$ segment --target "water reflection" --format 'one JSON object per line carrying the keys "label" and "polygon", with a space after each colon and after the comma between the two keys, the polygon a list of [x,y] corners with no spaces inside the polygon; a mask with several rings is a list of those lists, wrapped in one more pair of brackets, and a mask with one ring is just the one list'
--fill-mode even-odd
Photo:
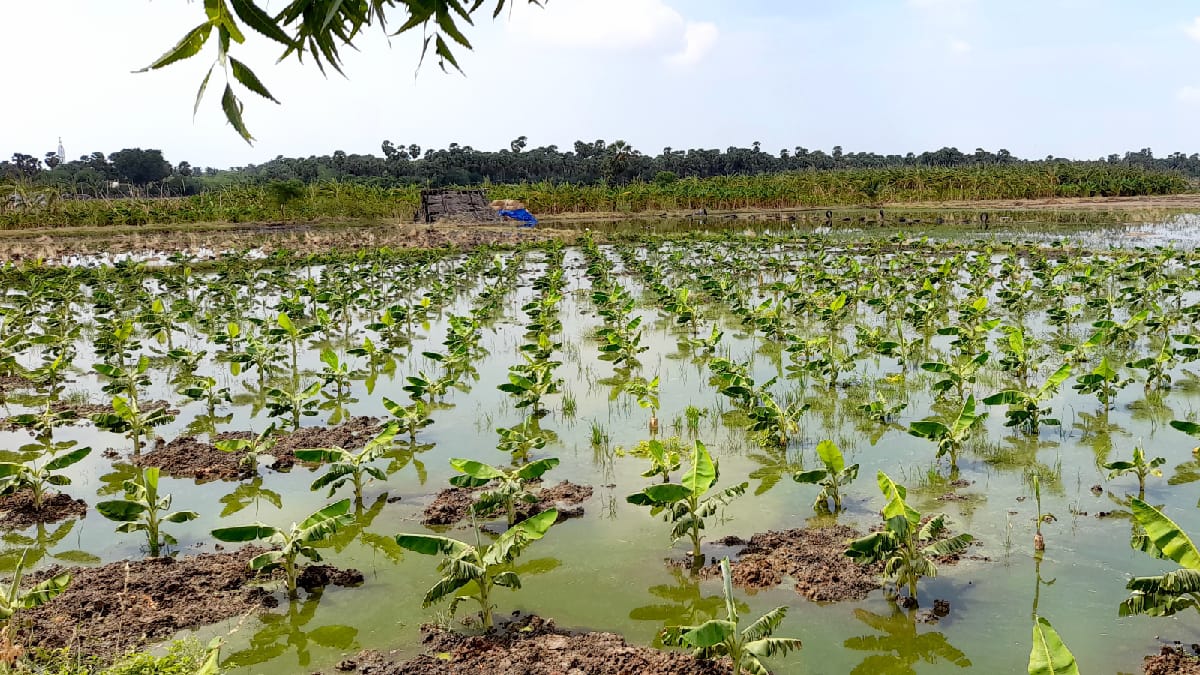
{"label": "water reflection", "polygon": [[263,478],[257,475],[248,482],[240,483],[235,490],[221,497],[218,501],[224,505],[220,515],[224,518],[240,511],[253,504],[255,514],[259,513],[259,506],[263,501],[273,506],[277,509],[282,509],[282,496],[277,492],[263,487]]}
{"label": "water reflection", "polygon": [[[711,619],[725,616],[725,598],[719,593],[707,596],[703,594],[699,580],[687,574],[681,568],[670,568],[674,583],[651,586],[647,593],[661,601],[630,610],[629,618],[636,621],[658,622],[662,628],[685,625],[699,625]],[[738,614],[749,613],[749,606],[744,602],[736,601]],[[662,647],[661,630],[656,634],[653,645],[657,647]]]}
{"label": "water reflection", "polygon": [[357,649],[358,629],[349,626],[332,624],[305,630],[315,616],[321,594],[315,594],[302,601],[296,600],[289,602],[286,613],[280,614],[272,613],[260,615],[259,619],[263,625],[250,639],[249,647],[232,653],[222,661],[221,667],[230,669],[250,666],[267,662],[289,653],[295,654],[297,666],[307,667],[312,659],[310,651],[311,645],[344,651]]}
{"label": "water reflection", "polygon": [[25,555],[25,568],[32,569],[44,560],[73,565],[96,565],[102,561],[99,557],[81,550],[54,550],[71,534],[78,522],[76,518],[56,524],[52,530],[46,523],[37,523],[29,533],[13,532],[6,532],[0,538],[5,546],[0,552],[0,572],[7,573],[12,572],[23,555]]}
{"label": "water reflection", "polygon": [[902,675],[915,674],[914,665],[920,662],[936,664],[944,661],[960,668],[970,667],[972,663],[963,652],[949,643],[944,634],[937,632],[918,632],[916,610],[903,610],[892,603],[890,615],[878,614],[861,608],[854,611],[855,618],[881,634],[849,638],[843,642],[844,647],[851,650],[874,653],[867,656],[851,671],[852,675]]}

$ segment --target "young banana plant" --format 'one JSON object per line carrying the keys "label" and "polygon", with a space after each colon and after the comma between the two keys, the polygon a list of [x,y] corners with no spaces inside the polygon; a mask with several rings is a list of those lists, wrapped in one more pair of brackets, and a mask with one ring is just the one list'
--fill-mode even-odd
{"label": "young banana plant", "polygon": [[248,472],[253,475],[257,473],[259,456],[270,452],[278,440],[276,427],[273,423],[252,439],[230,439],[214,441],[213,445],[216,449],[222,452],[242,455],[238,463]]}
{"label": "young banana plant", "polygon": [[1136,547],[1155,557],[1169,559],[1181,567],[1161,575],[1131,578],[1126,587],[1132,593],[1119,607],[1119,616],[1142,614],[1153,616],[1170,616],[1190,608],[1200,610],[1200,553],[1186,532],[1159,510],[1136,497],[1130,500],[1133,520],[1143,529],[1147,541],[1145,546]]}
{"label": "young banana plant", "polygon": [[975,400],[973,395],[967,398],[959,412],[954,419],[947,422],[931,419],[911,423],[909,430],[911,435],[930,440],[938,444],[936,458],[946,455],[950,456],[951,473],[957,473],[957,456],[971,435],[986,417],[987,413],[977,413]]}
{"label": "young banana plant", "polygon": [[922,515],[906,502],[906,488],[893,482],[882,470],[877,476],[878,485],[887,502],[882,512],[884,523],[883,529],[850,543],[846,555],[859,564],[882,562],[884,578],[894,582],[894,592],[898,595],[902,588],[907,588],[909,601],[917,604],[917,588],[921,577],[935,577],[937,573],[935,558],[958,553],[966,549],[973,540],[972,535],[964,534],[941,539],[946,530],[945,515],[937,515],[921,525]]}
{"label": "young banana plant", "polygon": [[1080,671],[1072,654],[1048,620],[1040,616],[1034,615],[1033,642],[1027,668],[1028,675],[1079,675]]}
{"label": "young banana plant", "polygon": [[842,508],[842,500],[840,488],[850,483],[857,478],[860,464],[846,466],[844,458],[839,448],[831,440],[823,440],[816,446],[816,452],[825,468],[794,473],[793,478],[797,483],[821,485],[822,489],[813,504],[814,510],[824,513],[838,513]]}
{"label": "young banana plant", "polygon": [[1162,471],[1158,468],[1167,462],[1164,457],[1158,457],[1147,460],[1144,452],[1141,448],[1135,447],[1131,461],[1120,460],[1104,464],[1102,467],[1110,471],[1108,478],[1111,480],[1126,474],[1133,474],[1137,477],[1139,490],[1138,495],[1139,500],[1145,497],[1145,481],[1148,476],[1162,477]]}
{"label": "young banana plant", "polygon": [[333,496],[339,488],[348,483],[352,484],[355,504],[359,505],[363,504],[362,491],[365,476],[383,482],[387,480],[386,473],[371,463],[389,454],[393,447],[395,437],[399,429],[399,422],[393,421],[388,424],[358,452],[341,448],[297,449],[294,453],[298,460],[328,466],[327,471],[312,482],[310,488],[314,491],[329,487],[329,498]]}
{"label": "young banana plant", "polygon": [[1042,425],[1057,426],[1061,424],[1058,419],[1044,416],[1051,413],[1050,407],[1043,407],[1046,402],[1055,396],[1060,386],[1069,378],[1072,366],[1068,363],[1063,365],[1035,390],[1025,390],[1013,389],[1005,390],[983,399],[984,405],[1007,405],[1005,426],[1016,427],[1031,435],[1036,435]]}
{"label": "young banana plant", "polygon": [[[531,543],[541,539],[556,522],[558,515],[557,510],[551,509],[538,514],[508,529],[490,544],[483,544],[478,525],[475,529],[475,545],[446,537],[415,534],[397,534],[395,540],[400,547],[420,554],[444,556],[437,568],[443,577],[427,591],[423,599],[423,606],[428,607],[454,595],[450,608],[452,615],[461,602],[473,600],[478,603],[483,627],[488,630],[494,626],[492,596],[498,586],[515,590],[521,588],[521,580],[513,564]],[[459,595],[455,594],[468,585],[473,586],[468,592]]]}
{"label": "young banana plant", "polygon": [[221,542],[243,543],[261,539],[273,546],[272,550],[252,558],[249,565],[251,571],[262,572],[283,568],[289,598],[297,598],[298,558],[303,557],[318,563],[323,559],[313,545],[328,538],[339,529],[352,523],[355,517],[350,511],[350,499],[345,499],[320,509],[298,524],[294,524],[287,530],[259,523],[213,530],[212,535]]}
{"label": "young banana plant", "polygon": [[159,495],[158,489],[160,470],[156,467],[146,467],[138,479],[124,481],[125,499],[104,501],[96,503],[96,510],[107,519],[121,523],[116,531],[125,533],[144,532],[147,538],[149,555],[157,558],[163,545],[174,545],[178,542],[173,536],[161,530],[162,523],[187,523],[199,516],[195,511],[183,511],[169,512],[172,500],[172,495]]}
{"label": "young banana plant", "polygon": [[722,575],[726,614],[725,619],[712,619],[700,625],[668,627],[661,635],[664,645],[692,648],[695,657],[701,659],[717,659],[728,656],[732,664],[733,675],[770,675],[762,659],[783,655],[802,647],[800,639],[771,637],[785,619],[788,607],[782,605],[770,611],[742,629],[733,593],[729,560],[725,557],[720,564]]}
{"label": "young banana plant", "polygon": [[634,505],[651,507],[651,515],[663,514],[664,520],[672,524],[672,544],[686,537],[692,542],[692,562],[694,567],[702,566],[704,558],[700,548],[705,521],[734,498],[744,493],[750,484],[746,481],[708,495],[709,491],[717,481],[719,474],[718,467],[702,442],[696,440],[690,458],[691,464],[679,483],[665,483],[654,485],[627,497],[626,501]]}
{"label": "young banana plant", "polygon": [[542,459],[508,471],[472,460],[456,458],[450,460],[451,466],[461,474],[451,478],[450,483],[456,487],[477,488],[491,485],[491,489],[481,493],[471,509],[476,515],[487,518],[498,512],[504,513],[509,527],[515,525],[518,503],[537,503],[537,497],[528,490],[528,485],[559,464],[559,460],[555,458]]}
{"label": "young banana plant", "polygon": [[13,572],[13,578],[0,595],[0,621],[11,623],[13,616],[23,609],[32,609],[45,604],[64,592],[70,584],[71,574],[64,572],[44,580],[28,589],[23,589],[21,585],[26,559],[27,551],[22,553]]}
{"label": "young banana plant", "polygon": [[90,447],[76,448],[67,453],[39,464],[36,460],[23,463],[9,462],[0,462],[0,494],[8,494],[27,489],[32,495],[33,511],[40,512],[47,497],[55,486],[71,485],[70,478],[58,472],[83,460],[91,451]]}
{"label": "young banana plant", "polygon": [[1073,388],[1083,394],[1093,394],[1102,405],[1105,413],[1113,407],[1113,401],[1120,390],[1132,382],[1132,378],[1122,379],[1119,372],[1112,366],[1107,357],[1103,357],[1095,369],[1088,373],[1077,377]]}
{"label": "young banana plant", "polygon": [[400,424],[400,429],[408,434],[410,442],[415,442],[417,433],[421,429],[434,423],[433,419],[429,417],[427,404],[420,400],[414,400],[409,406],[403,406],[385,397],[381,400],[385,408]]}

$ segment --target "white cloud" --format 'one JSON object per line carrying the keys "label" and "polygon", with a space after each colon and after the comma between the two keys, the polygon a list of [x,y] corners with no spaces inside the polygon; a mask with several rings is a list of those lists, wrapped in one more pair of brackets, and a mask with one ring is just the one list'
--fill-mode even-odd
{"label": "white cloud", "polygon": [[718,29],[714,23],[687,21],[682,14],[661,0],[573,0],[552,3],[545,9],[518,10],[512,12],[509,28],[518,35],[540,43],[565,47],[614,50],[649,49],[669,54],[667,61],[674,64],[689,65],[698,62],[713,45],[718,37]]}
{"label": "white cloud", "polygon": [[1179,88],[1176,92],[1176,97],[1179,101],[1192,104],[1200,104],[1200,86],[1186,85]]}
{"label": "white cloud", "polygon": [[967,41],[959,39],[954,39],[949,42],[949,49],[956,54],[965,54],[972,50],[972,45]]}
{"label": "white cloud", "polygon": [[717,41],[719,33],[717,26],[710,22],[690,22],[686,25],[684,35],[685,45],[682,51],[668,57],[668,61],[676,65],[686,66],[698,63]]}
{"label": "white cloud", "polygon": [[1185,27],[1185,33],[1194,40],[1200,41],[1200,17],[1196,17],[1191,24]]}

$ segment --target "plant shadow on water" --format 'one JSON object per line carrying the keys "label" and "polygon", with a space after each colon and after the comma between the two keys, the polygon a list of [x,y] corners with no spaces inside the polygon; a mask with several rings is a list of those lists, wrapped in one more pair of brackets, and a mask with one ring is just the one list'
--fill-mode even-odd
{"label": "plant shadow on water", "polygon": [[905,610],[890,602],[891,613],[884,615],[860,608],[854,610],[854,617],[878,633],[845,639],[843,646],[857,652],[874,652],[866,657],[850,672],[855,675],[907,675],[917,673],[915,666],[919,663],[935,664],[943,661],[960,668],[968,668],[973,664],[965,653],[952,645],[943,633],[935,631],[922,631],[918,629],[917,609]]}
{"label": "plant shadow on water", "polygon": [[311,595],[306,599],[289,601],[285,612],[261,614],[258,618],[262,625],[250,638],[248,647],[230,654],[222,660],[221,668],[243,668],[264,663],[291,653],[295,655],[297,667],[306,668],[313,660],[310,651],[312,645],[334,650],[346,651],[357,649],[358,628],[343,625],[329,624],[307,629],[309,623],[315,618],[321,597],[319,593]]}
{"label": "plant shadow on water", "polygon": [[6,547],[0,551],[0,573],[11,573],[24,555],[25,566],[31,568],[46,560],[62,565],[93,565],[101,563],[100,557],[81,550],[56,550],[71,533],[79,523],[79,519],[70,519],[51,526],[43,523],[36,523],[28,532],[5,532],[0,539]]}
{"label": "plant shadow on water", "polygon": [[[628,615],[632,621],[661,623],[661,629],[656,632],[652,645],[656,647],[663,647],[662,630],[672,626],[697,625],[723,616],[726,608],[724,597],[719,593],[705,596],[702,582],[679,567],[669,567],[673,583],[653,585],[647,589],[648,594],[656,598],[657,602],[632,609]],[[751,609],[745,602],[738,600],[735,607],[739,613],[748,613]]]}

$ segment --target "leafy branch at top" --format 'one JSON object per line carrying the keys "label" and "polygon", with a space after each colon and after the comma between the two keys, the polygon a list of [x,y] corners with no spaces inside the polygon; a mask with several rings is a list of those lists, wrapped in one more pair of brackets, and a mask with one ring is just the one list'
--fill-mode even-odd
{"label": "leafy branch at top", "polygon": [[[328,66],[343,74],[342,47],[352,47],[364,29],[377,25],[389,38],[420,27],[424,35],[420,58],[422,64],[432,45],[440,69],[448,71],[447,64],[462,73],[451,44],[472,50],[472,45],[463,32],[462,24],[474,25],[473,16],[488,0],[376,0],[347,2],[343,0],[291,0],[274,16],[260,6],[262,0],[204,0],[205,20],[185,34],[174,46],[140,72],[160,69],[197,55],[215,34],[218,54],[201,82],[195,101],[194,112],[198,110],[214,70],[219,66],[225,74],[226,83],[221,99],[221,106],[227,120],[245,141],[252,142],[253,138],[243,120],[243,103],[233,90],[233,81],[262,98],[279,103],[251,68],[230,54],[231,45],[243,45],[247,38],[246,28],[283,46],[282,60],[293,55],[303,63],[306,54],[323,74]],[[407,13],[404,22],[393,32],[388,25],[389,15],[401,10]],[[493,18],[500,15],[509,0],[494,0]],[[527,0],[530,4],[542,6],[545,0]]]}

